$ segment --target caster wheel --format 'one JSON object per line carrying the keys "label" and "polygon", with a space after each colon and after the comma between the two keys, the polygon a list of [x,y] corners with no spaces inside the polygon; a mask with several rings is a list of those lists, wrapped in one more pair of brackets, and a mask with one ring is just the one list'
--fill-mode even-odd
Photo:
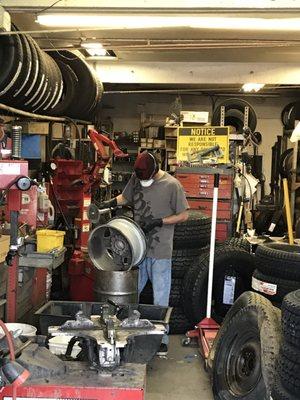
{"label": "caster wheel", "polygon": [[182,346],[189,346],[191,343],[191,338],[185,337],[186,338],[182,339]]}

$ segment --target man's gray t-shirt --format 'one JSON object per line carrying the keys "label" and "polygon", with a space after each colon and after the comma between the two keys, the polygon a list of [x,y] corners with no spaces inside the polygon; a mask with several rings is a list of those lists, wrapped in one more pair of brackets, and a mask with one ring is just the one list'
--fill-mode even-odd
{"label": "man's gray t-shirt", "polygon": [[[151,220],[159,218],[163,218],[180,213],[188,209],[188,204],[182,187],[178,180],[165,171],[162,177],[154,180],[153,184],[149,187],[142,187],[139,180],[133,174],[122,193],[127,201],[133,206],[134,212],[134,220],[139,223],[143,220]],[[172,259],[174,228],[174,224],[154,228],[148,235],[148,246],[147,257],[159,259]]]}

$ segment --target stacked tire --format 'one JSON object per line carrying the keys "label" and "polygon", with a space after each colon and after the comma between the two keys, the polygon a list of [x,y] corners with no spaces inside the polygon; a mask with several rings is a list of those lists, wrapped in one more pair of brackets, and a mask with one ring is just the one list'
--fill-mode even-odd
{"label": "stacked tire", "polygon": [[39,114],[62,116],[92,121],[94,117],[103,93],[103,87],[95,72],[79,54],[68,51],[45,53],[29,35],[23,34],[13,34],[0,36],[0,57],[3,61],[0,70],[0,102],[8,106]]}
{"label": "stacked tire", "polygon": [[[169,306],[173,308],[170,321],[170,333],[175,334],[185,333],[189,329],[193,328],[193,324],[187,318],[184,312],[183,305],[183,294],[182,289],[185,276],[195,261],[199,256],[203,250],[208,244],[210,239],[211,219],[200,212],[196,210],[189,210],[189,216],[188,220],[175,226],[174,237],[174,245],[172,259],[172,279]],[[152,286],[149,281],[140,296],[140,303],[153,304]]]}
{"label": "stacked tire", "polygon": [[255,292],[245,292],[236,301],[226,316],[213,343],[208,360],[208,369],[211,374],[212,387],[215,400],[265,400],[270,399],[271,391],[275,383],[276,369],[281,341],[280,311],[272,306],[271,302]]}
{"label": "stacked tire", "polygon": [[300,398],[300,290],[297,290],[288,294],[284,299],[282,306],[282,321],[283,341],[279,355],[276,380],[273,387],[272,396],[273,400],[296,400]]}
{"label": "stacked tire", "polygon": [[252,288],[256,291],[262,294],[274,304],[280,306],[284,298],[287,294],[300,288],[300,246],[296,245],[291,245],[283,243],[264,243],[266,244],[259,245],[255,253],[255,262],[256,268],[253,274],[252,283]]}
{"label": "stacked tire", "polygon": [[[214,261],[214,274],[212,298],[212,314],[215,320],[221,322],[235,301],[243,292],[251,290],[251,280],[254,268],[254,260],[248,249],[248,245],[245,241],[233,239],[228,241],[223,244],[216,247]],[[202,252],[200,257],[196,260],[186,274],[183,283],[183,308],[186,316],[190,322],[194,325],[202,320],[206,314],[208,277],[209,267],[209,247]]]}

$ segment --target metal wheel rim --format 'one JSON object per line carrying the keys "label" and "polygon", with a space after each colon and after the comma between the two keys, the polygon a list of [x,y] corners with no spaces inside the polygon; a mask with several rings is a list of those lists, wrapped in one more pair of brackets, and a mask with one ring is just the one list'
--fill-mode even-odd
{"label": "metal wheel rim", "polygon": [[[130,219],[126,217],[116,217],[109,221],[107,225],[115,229],[120,231],[127,239],[131,247],[132,252],[136,253],[134,258],[132,262],[132,267],[137,265],[141,263],[145,257],[146,251],[146,238],[144,233],[137,223]],[[139,249],[141,251],[135,251]]]}
{"label": "metal wheel rim", "polygon": [[236,396],[245,396],[256,388],[262,376],[260,362],[261,350],[259,341],[254,332],[249,332],[241,337],[236,335],[231,344],[227,355],[225,368],[226,380],[231,392]]}
{"label": "metal wheel rim", "polygon": [[88,249],[90,258],[97,269],[107,271],[128,271],[133,267],[141,263],[146,255],[147,245],[146,238],[143,231],[141,229],[135,222],[125,217],[117,217],[104,224],[99,226],[94,229],[91,234],[88,243]]}

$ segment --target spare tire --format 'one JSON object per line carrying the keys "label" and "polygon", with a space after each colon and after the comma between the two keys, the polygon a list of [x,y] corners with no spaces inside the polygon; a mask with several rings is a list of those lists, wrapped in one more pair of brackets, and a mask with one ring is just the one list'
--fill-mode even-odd
{"label": "spare tire", "polygon": [[[239,248],[220,246],[215,250],[214,269],[213,296],[213,313],[215,318],[220,322],[231,307],[233,303],[242,293],[251,289],[251,281],[254,268],[254,262],[253,257],[243,249]],[[183,305],[186,315],[191,322],[196,323],[202,320],[205,315],[207,299],[207,288],[209,264],[209,249],[207,249],[189,270],[185,277],[183,287]]]}
{"label": "spare tire", "polygon": [[257,268],[263,273],[275,277],[281,278],[287,280],[293,280],[300,281],[300,246],[296,245],[292,245],[281,243],[265,243],[258,246],[255,255],[256,262]]}
{"label": "spare tire", "polygon": [[284,298],[282,305],[282,322],[283,334],[286,341],[292,345],[297,346],[295,347],[300,347],[300,289],[290,293]]}
{"label": "spare tire", "polygon": [[257,123],[257,119],[256,114],[253,108],[247,101],[241,99],[236,98],[228,99],[221,102],[216,108],[213,113],[211,125],[216,126],[220,126],[220,119],[221,107],[225,105],[225,126],[234,126],[238,133],[243,133],[244,123],[244,110],[247,105],[249,108],[249,118],[248,125],[252,132],[254,132],[256,128]]}
{"label": "spare tire", "polygon": [[186,273],[191,267],[199,256],[201,252],[201,249],[193,249],[190,248],[186,249],[175,249],[173,250],[172,259],[172,277],[175,278],[184,278],[184,277]]}
{"label": "spare tire", "polygon": [[269,399],[271,390],[274,384],[275,368],[279,352],[281,340],[280,321],[277,313],[271,303],[263,297],[258,295],[252,303],[242,308],[236,313],[225,318],[213,343],[213,349],[215,356],[213,361],[212,376],[212,387],[215,400],[246,400]]}
{"label": "spare tire", "polygon": [[272,303],[281,304],[284,298],[287,294],[300,288],[300,282],[282,279],[261,273],[260,271],[256,269],[253,274],[252,281],[252,288],[263,295],[265,297],[269,299]]}
{"label": "spare tire", "polygon": [[175,225],[174,236],[174,241],[173,241],[175,249],[190,248],[200,248],[205,246],[209,243],[210,239],[211,223],[211,218],[204,215],[201,211],[195,210],[188,210],[188,217],[187,221],[180,223]]}

